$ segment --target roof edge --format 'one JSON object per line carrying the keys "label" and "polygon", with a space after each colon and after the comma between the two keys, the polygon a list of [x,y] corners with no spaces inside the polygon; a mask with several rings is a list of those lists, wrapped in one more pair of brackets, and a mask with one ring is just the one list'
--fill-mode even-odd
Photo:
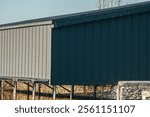
{"label": "roof edge", "polygon": [[[52,25],[52,22],[53,21],[44,21],[42,22],[36,22],[28,23],[22,24],[24,23],[13,25],[8,25],[0,26],[0,30],[13,29],[18,28],[22,28],[36,26],[48,25]],[[53,27],[54,26],[52,26],[52,27]]]}
{"label": "roof edge", "polygon": [[101,20],[105,19],[118,17],[130,15],[146,12],[150,12],[150,1],[145,2],[139,3],[127,5],[116,7],[111,8],[107,9],[97,10],[94,12],[89,13],[85,14],[78,15],[66,18],[59,19],[53,20],[52,21],[54,25],[54,27],[61,27],[71,25],[82,23],[86,23],[87,22]]}

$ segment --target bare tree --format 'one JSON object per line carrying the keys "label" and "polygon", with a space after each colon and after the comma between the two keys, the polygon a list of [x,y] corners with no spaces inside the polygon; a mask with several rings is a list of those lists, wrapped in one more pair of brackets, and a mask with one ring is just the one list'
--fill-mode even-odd
{"label": "bare tree", "polygon": [[137,2],[137,0],[98,0],[97,4],[98,8],[98,9],[102,9],[107,8],[115,7],[123,5]]}
{"label": "bare tree", "polygon": [[112,7],[120,6],[122,2],[122,0],[98,0],[97,4],[99,9],[109,8]]}

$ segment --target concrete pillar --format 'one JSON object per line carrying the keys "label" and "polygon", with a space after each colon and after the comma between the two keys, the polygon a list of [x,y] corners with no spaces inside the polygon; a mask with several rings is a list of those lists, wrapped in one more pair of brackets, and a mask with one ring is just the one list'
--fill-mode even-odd
{"label": "concrete pillar", "polygon": [[53,88],[53,100],[56,100],[56,85],[54,85]]}
{"label": "concrete pillar", "polygon": [[70,100],[72,100],[74,96],[74,85],[71,85],[70,88]]}

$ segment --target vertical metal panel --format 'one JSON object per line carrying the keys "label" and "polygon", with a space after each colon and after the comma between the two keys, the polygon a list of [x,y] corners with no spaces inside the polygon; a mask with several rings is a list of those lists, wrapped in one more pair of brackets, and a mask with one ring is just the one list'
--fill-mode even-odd
{"label": "vertical metal panel", "polygon": [[8,37],[7,35],[8,39],[7,42],[7,46],[8,44],[7,49],[8,49],[7,54],[7,64],[8,62],[7,67],[7,75],[10,75],[10,52],[11,50],[10,49],[11,43],[9,43],[8,42],[10,42],[10,35],[9,36],[8,34],[11,34],[10,33],[10,30],[7,31],[7,32]]}
{"label": "vertical metal panel", "polygon": [[[0,42],[0,48],[1,46],[0,53],[0,63],[2,63],[2,31],[0,31],[0,39],[1,37]],[[2,64],[0,64],[0,73],[2,73]]]}
{"label": "vertical metal panel", "polygon": [[147,12],[145,13],[116,17],[85,23],[56,28],[53,29],[52,42],[52,84],[56,85],[61,84],[94,84],[92,85],[109,84],[114,83],[121,80],[150,80],[150,64],[149,60],[150,44],[149,38],[150,24],[149,19],[150,17],[150,13]]}
{"label": "vertical metal panel", "polygon": [[47,36],[46,40],[47,44],[46,42],[46,48],[47,46],[46,51],[46,65],[45,63],[46,71],[46,76],[50,78],[51,81],[51,68],[52,66],[51,65],[52,53],[51,54],[52,49],[51,51],[52,47],[51,48],[52,44],[52,41],[51,43],[52,37],[52,30],[51,26],[47,26],[46,29],[47,30],[46,33],[46,38]]}
{"label": "vertical metal panel", "polygon": [[7,45],[6,47],[7,41],[7,35],[5,30],[4,32],[4,36],[3,34],[4,38],[4,57],[3,61],[4,59],[3,63],[4,61],[3,67],[4,71],[4,75],[6,75],[6,56],[7,58],[6,54],[7,56],[6,50],[7,52]]}
{"label": "vertical metal panel", "polygon": [[50,80],[51,56],[50,54],[51,50],[51,26],[49,25],[40,25],[42,26],[37,26],[23,27],[11,29],[0,30],[0,77],[19,77],[26,78],[45,79]]}
{"label": "vertical metal panel", "polygon": [[138,59],[134,59],[137,58],[138,58],[138,53],[139,49],[138,44],[139,46],[138,41],[139,34],[138,36],[139,32],[139,15],[135,15],[133,19],[132,18],[133,21],[132,26],[135,27],[131,29],[133,30],[132,33],[132,39],[133,43],[132,48],[132,57],[133,55],[132,60],[132,69],[133,67],[132,75],[132,79],[138,78],[138,75],[136,71],[137,71],[139,66],[138,65]]}
{"label": "vertical metal panel", "polygon": [[[17,78],[19,76],[18,71],[19,67],[18,69],[19,63],[19,58],[18,60],[19,56],[19,49],[20,51],[19,46],[19,33],[20,33],[19,29],[16,29],[16,42],[15,40],[16,46],[15,44],[16,48],[16,51],[15,49],[16,53],[16,61],[15,59],[16,63],[15,62],[16,66],[15,73],[14,73],[16,76]],[[7,43],[9,43],[8,41]]]}
{"label": "vertical metal panel", "polygon": [[9,67],[10,71],[10,76],[13,76],[13,30],[10,30],[10,69]]}
{"label": "vertical metal panel", "polygon": [[23,48],[22,50],[23,42],[23,29],[21,27],[19,30],[20,34],[19,32],[19,62],[18,66],[19,68],[18,73],[20,77],[22,74],[22,66],[23,58],[22,60],[23,54],[23,50],[22,52]]}
{"label": "vertical metal panel", "polygon": [[2,54],[1,53],[2,60],[1,62],[2,66],[2,75],[4,75],[4,51],[5,53],[4,44],[4,31],[2,31],[2,40],[1,38],[2,42],[2,52],[1,50]]}
{"label": "vertical metal panel", "polygon": [[[82,77],[81,82],[84,82],[85,70],[84,68],[85,64],[85,60],[84,62],[85,56],[84,52],[85,54],[85,43],[84,45],[85,37],[84,39],[85,31],[85,25],[83,24],[78,24],[77,27],[76,32],[77,30],[76,38],[80,38],[80,40],[76,40],[75,38],[77,45],[76,44],[77,48],[76,46],[77,51],[76,49],[77,53],[76,51],[76,57],[78,62],[76,63],[77,67],[76,69],[77,69],[76,75],[77,73],[75,80],[76,78],[75,82],[77,82],[78,81],[80,77]],[[83,49],[82,49],[78,47],[83,47]],[[72,66],[71,63],[70,66]]]}
{"label": "vertical metal panel", "polygon": [[[29,28],[25,28],[25,77],[28,77],[28,70],[29,60],[28,62],[29,54]],[[38,74],[38,73],[37,72],[37,74]]]}
{"label": "vertical metal panel", "polygon": [[100,45],[101,47],[101,51],[100,49],[101,53],[100,55],[101,57],[101,62],[100,60],[101,64],[101,76],[99,77],[103,77],[104,82],[108,81],[107,80],[107,76],[108,72],[107,74],[108,66],[107,68],[108,64],[107,66],[108,62],[107,64],[108,54],[107,56],[108,52],[107,54],[108,48],[108,34],[109,36],[108,31],[108,22],[104,20],[103,22],[102,20],[101,30],[102,28],[101,32],[102,30],[101,35],[101,41]]}
{"label": "vertical metal panel", "polygon": [[146,58],[146,50],[147,52],[146,47],[147,49],[146,40],[147,40],[146,35],[146,25],[147,27],[146,18],[146,14],[144,13],[142,14],[140,14],[140,20],[139,18],[140,22],[140,25],[139,23],[140,28],[139,31],[140,45],[141,45],[140,48],[139,52],[140,54],[139,58],[140,60],[139,75],[139,79],[146,78],[146,63],[147,65],[146,61],[147,63]]}
{"label": "vertical metal panel", "polygon": [[29,51],[28,56],[29,54],[28,60],[29,64],[28,69],[28,75],[32,76],[32,65],[31,67],[32,63],[32,49],[33,51],[32,47],[32,43],[33,39],[32,37],[33,33],[32,35],[33,31],[32,33],[32,27],[30,27],[29,30],[29,38],[28,36],[29,40]]}
{"label": "vertical metal panel", "polygon": [[35,73],[36,65],[35,67],[36,63],[36,59],[35,55],[36,57],[35,51],[36,53],[36,45],[35,47],[36,43],[36,39],[35,32],[36,32],[35,27],[32,27],[32,43],[33,41],[32,48],[33,48],[32,51],[32,61],[31,65],[32,71],[32,77],[35,77],[36,75],[36,71]]}
{"label": "vertical metal panel", "polygon": [[[39,56],[39,26],[35,29],[36,31],[35,35],[36,37],[36,47],[35,50],[36,48],[35,52],[36,56]],[[38,65],[39,61],[39,57],[36,57],[35,62],[36,60],[35,64],[36,66],[35,67],[35,71],[36,77],[39,77],[39,73],[38,75],[39,71],[39,63]],[[38,47],[38,48],[37,49],[37,47]]]}
{"label": "vertical metal panel", "polygon": [[[67,61],[68,55],[67,53],[69,50],[67,52],[67,46],[71,46],[67,44],[68,42],[67,33],[67,29],[65,28],[66,29],[62,29],[64,28],[60,29],[60,38],[62,38],[60,41],[60,48],[59,49],[60,53],[59,57],[62,58],[59,63],[60,65],[59,66],[59,70],[63,71],[61,72],[63,73],[59,74],[60,79],[62,74],[64,76],[66,73],[66,76],[68,75],[67,72],[68,68],[67,70],[68,66],[67,62],[68,63]],[[68,79],[68,78],[67,76],[66,79],[67,81]],[[71,40],[74,41],[74,39]]]}
{"label": "vertical metal panel", "polygon": [[[85,61],[84,59],[85,63],[85,67],[84,65],[85,69],[84,67],[85,71],[85,76],[84,77],[90,80],[91,78],[92,80],[92,62],[93,64],[92,60],[93,56],[92,58],[92,53],[93,49],[92,51],[93,47],[92,49],[93,44],[92,46],[93,40],[93,36],[92,38],[93,34],[92,36],[93,31],[92,22],[89,23],[85,25],[85,30],[84,28],[85,32],[85,36],[84,34],[85,38],[84,36],[85,40],[84,41],[86,42],[85,47]],[[87,74],[88,73],[90,74]]]}
{"label": "vertical metal panel", "polygon": [[23,32],[22,39],[22,54],[23,52],[22,57],[22,65],[23,67],[24,66],[23,68],[22,66],[22,75],[24,78],[25,76],[25,56],[26,58],[25,54],[26,48],[25,43],[26,41],[25,34],[26,36],[25,32],[25,28],[23,28],[22,32],[23,30],[22,34]]}
{"label": "vertical metal panel", "polygon": [[[93,32],[93,40],[92,44],[93,48],[93,50],[96,50],[94,51],[92,51],[93,60],[92,63],[93,61],[92,68],[93,73],[92,78],[99,77],[100,77],[101,73],[101,63],[100,65],[101,55],[100,57],[101,53],[101,52],[97,50],[100,50],[101,46],[99,46],[101,42],[101,37],[100,39],[101,35],[101,28],[100,28],[102,24],[100,23],[102,22],[96,21],[98,22],[94,22],[93,25],[93,30],[92,28]],[[98,43],[93,43],[94,42],[96,42]]]}
{"label": "vertical metal panel", "polygon": [[150,61],[150,53],[149,55],[150,51],[149,52],[150,48],[150,45],[149,47],[150,43],[150,33],[149,35],[150,29],[150,13],[148,13],[148,15],[146,17],[146,26],[147,24],[146,31],[146,35],[147,43],[147,47],[146,56],[147,54],[146,61],[147,59],[146,73],[147,79],[149,79],[150,73],[149,71],[150,67],[150,66],[148,66],[150,63],[149,59]]}
{"label": "vertical metal panel", "polygon": [[41,72],[45,71],[45,75],[43,72],[43,78],[46,77],[46,73],[47,73],[45,65],[46,65],[46,57],[47,53],[45,52],[48,52],[43,50],[47,50],[46,45],[47,44],[46,41],[46,30],[47,32],[46,27],[43,27],[42,31],[43,29],[43,40],[42,38],[43,42],[43,47],[42,51],[43,49],[42,54],[42,62],[43,60],[42,69],[43,71]]}
{"label": "vertical metal panel", "polygon": [[41,25],[39,28],[39,77],[42,77],[43,76],[42,71],[42,67],[43,63],[42,59],[43,57],[42,52],[43,54],[42,50],[43,52],[43,45],[42,47],[43,43],[43,36],[42,38],[43,34],[43,30]]}
{"label": "vertical metal panel", "polygon": [[[108,79],[111,83],[115,77],[117,77],[116,73],[116,69],[117,65],[116,67],[116,62],[118,62],[116,59],[117,51],[116,53],[116,49],[117,43],[116,45],[116,40],[113,39],[115,39],[117,35],[117,30],[116,32],[117,28],[117,18],[115,18],[112,20],[110,19],[108,23],[108,28],[109,26],[108,31],[108,39],[109,37],[108,44],[108,55],[112,57],[108,57],[108,67],[107,65],[108,69],[108,73],[107,71]],[[102,67],[101,69],[103,69]]]}
{"label": "vertical metal panel", "polygon": [[[16,29],[14,29],[13,32],[13,39],[12,37],[13,43],[13,49],[12,47],[13,53],[12,51],[13,56],[12,61],[13,59],[12,63],[13,62],[12,70],[13,72],[13,76],[17,75],[15,73],[17,64],[16,66]],[[5,31],[6,31],[6,30],[5,29]],[[5,71],[4,72],[5,74]]]}

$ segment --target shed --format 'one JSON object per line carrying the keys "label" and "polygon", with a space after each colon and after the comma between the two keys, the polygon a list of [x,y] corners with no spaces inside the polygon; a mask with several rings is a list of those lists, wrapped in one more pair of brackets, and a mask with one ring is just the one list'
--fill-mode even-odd
{"label": "shed", "polygon": [[16,78],[26,80],[31,79],[39,81],[49,81],[50,84],[55,85],[93,85],[112,84],[120,81],[129,80],[150,80],[150,1],[136,4],[101,10],[92,11],[67,15],[30,20],[14,23],[0,25],[0,78]]}

